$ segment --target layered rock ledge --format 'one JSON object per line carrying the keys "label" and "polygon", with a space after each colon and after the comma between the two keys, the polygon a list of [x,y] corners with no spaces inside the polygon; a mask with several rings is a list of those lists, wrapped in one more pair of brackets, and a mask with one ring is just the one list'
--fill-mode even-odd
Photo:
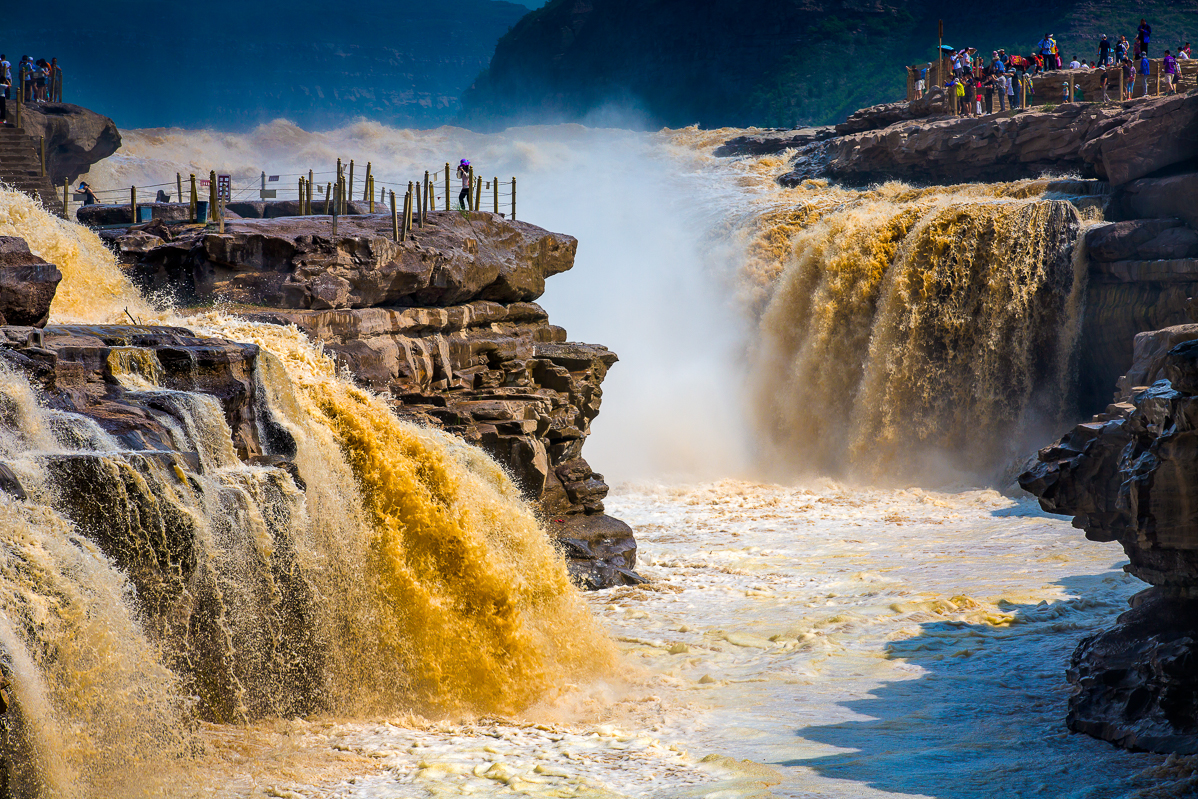
{"label": "layered rock ledge", "polygon": [[796,185],[809,178],[830,178],[853,186],[894,179],[937,184],[947,184],[978,180],[995,181],[1068,174],[1100,178],[1118,186],[1194,159],[1193,142],[1198,134],[1198,95],[1189,94],[1108,104],[1066,103],[1047,110],[1035,109],[971,117],[946,117],[937,92],[919,102],[894,104],[862,110],[837,127],[837,137],[805,143],[796,133],[776,132],[752,149],[733,139],[718,154],[763,154],[797,146],[792,171],[779,179],[785,185]]}
{"label": "layered rock ledge", "polygon": [[319,342],[361,382],[386,396],[400,415],[443,428],[481,446],[503,464],[540,509],[546,524],[565,548],[575,578],[590,589],[639,580],[633,570],[637,551],[630,527],[603,514],[607,483],[586,462],[581,450],[602,402],[601,382],[618,357],[602,346],[568,342],[566,331],[551,324],[545,311],[533,301],[543,293],[546,279],[573,267],[577,240],[489,213],[437,213],[405,243],[392,241],[390,215],[360,215],[339,218],[336,237],[329,217],[281,217],[228,222],[224,234],[199,226],[170,227],[160,220],[110,236],[130,274],[150,290],[174,290],[181,303],[228,303],[240,315],[263,322],[295,325]]}

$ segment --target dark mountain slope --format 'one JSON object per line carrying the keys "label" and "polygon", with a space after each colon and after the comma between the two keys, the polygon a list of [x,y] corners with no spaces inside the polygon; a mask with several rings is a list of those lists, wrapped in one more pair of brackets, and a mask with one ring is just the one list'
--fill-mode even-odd
{"label": "dark mountain slope", "polygon": [[1157,44],[1173,47],[1188,29],[1198,30],[1198,4],[1144,0],[1133,6],[1113,0],[1010,0],[998,6],[931,0],[556,0],[529,14],[500,41],[491,65],[464,96],[465,119],[474,124],[577,119],[611,104],[641,111],[647,124],[722,126],[816,124],[839,121],[856,108],[901,98],[906,84],[903,65],[934,57],[938,19],[945,19],[947,44],[1027,53],[1046,30],[1056,34],[1067,54],[1094,55],[1098,33],[1133,35],[1140,15],[1151,17]]}
{"label": "dark mountain slope", "polygon": [[299,0],[212,0],[202,3],[114,0],[99,5],[81,0],[67,0],[35,11],[7,14],[0,46],[14,64],[22,54],[59,58],[65,70],[65,99],[106,113],[122,127],[205,126],[243,128],[284,116],[306,127],[332,126],[362,116],[398,125],[434,126],[450,120],[459,111],[458,98],[492,56],[496,41],[528,11],[524,6],[493,0],[362,0],[341,4]]}

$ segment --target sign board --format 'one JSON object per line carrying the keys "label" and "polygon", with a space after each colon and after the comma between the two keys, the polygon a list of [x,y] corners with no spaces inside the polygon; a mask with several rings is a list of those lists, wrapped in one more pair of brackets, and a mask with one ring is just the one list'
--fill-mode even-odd
{"label": "sign board", "polygon": [[260,199],[266,200],[267,199],[277,199],[277,190],[273,189],[269,190],[260,190]]}
{"label": "sign board", "polygon": [[202,188],[210,188],[210,180],[199,180],[199,186]]}
{"label": "sign board", "polygon": [[231,175],[217,175],[217,198],[226,202],[231,201]]}

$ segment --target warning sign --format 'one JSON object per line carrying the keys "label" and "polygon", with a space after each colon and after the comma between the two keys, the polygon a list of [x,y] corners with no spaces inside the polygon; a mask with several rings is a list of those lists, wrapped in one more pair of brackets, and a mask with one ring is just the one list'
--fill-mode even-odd
{"label": "warning sign", "polygon": [[231,201],[231,175],[217,175],[217,193],[218,199],[226,201]]}

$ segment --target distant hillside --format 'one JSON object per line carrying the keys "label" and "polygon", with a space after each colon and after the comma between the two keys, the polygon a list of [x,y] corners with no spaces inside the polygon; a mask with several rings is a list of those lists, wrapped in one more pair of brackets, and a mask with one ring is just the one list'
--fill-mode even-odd
{"label": "distant hillside", "polygon": [[464,95],[464,119],[477,126],[507,122],[574,120],[621,107],[637,112],[645,125],[778,126],[836,123],[860,107],[903,98],[906,64],[929,60],[935,52],[938,19],[945,20],[946,44],[1028,53],[1046,31],[1056,35],[1066,54],[1095,58],[1099,33],[1133,36],[1140,16],[1148,17],[1154,29],[1154,54],[1198,32],[1198,3],[1160,0],[1011,0],[997,5],[927,0],[555,0],[530,13],[501,39],[490,66]]}
{"label": "distant hillside", "polygon": [[153,0],[109,0],[103,3],[64,0],[58,3],[6,13],[0,46],[14,64],[22,54],[59,59],[65,71],[65,99],[110,115],[121,127],[204,126],[239,129],[284,116],[307,128],[333,126],[359,116],[399,125],[436,126],[458,114],[460,94],[489,63],[497,40],[529,10],[524,5],[490,0],[367,0],[333,4],[311,0],[209,0],[199,3]]}

